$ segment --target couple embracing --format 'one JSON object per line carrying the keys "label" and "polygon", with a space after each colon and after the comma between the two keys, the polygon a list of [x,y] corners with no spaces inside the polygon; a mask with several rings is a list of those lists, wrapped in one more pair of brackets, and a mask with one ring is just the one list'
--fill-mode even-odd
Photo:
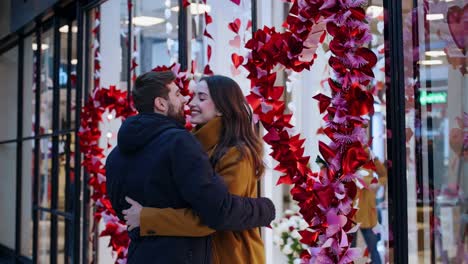
{"label": "couple embracing", "polygon": [[118,145],[109,155],[106,162],[107,182],[107,191],[112,204],[120,219],[125,219],[128,225],[131,241],[128,251],[128,263],[216,263],[265,263],[264,249],[258,226],[268,226],[275,216],[274,204],[267,198],[257,197],[257,183],[264,170],[262,159],[262,142],[253,124],[252,112],[236,82],[225,76],[213,76],[202,78],[196,86],[193,98],[189,104],[191,111],[191,123],[197,125],[192,134],[185,129],[184,107],[187,102],[174,81],[176,76],[171,72],[147,72],[137,78],[132,96],[139,114],[129,118],[123,123],[118,134]]}

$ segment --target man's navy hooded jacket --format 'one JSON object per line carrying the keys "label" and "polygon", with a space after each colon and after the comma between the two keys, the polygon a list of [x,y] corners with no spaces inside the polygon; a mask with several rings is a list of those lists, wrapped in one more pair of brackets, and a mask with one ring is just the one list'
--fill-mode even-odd
{"label": "man's navy hooded jacket", "polygon": [[[156,113],[143,113],[127,119],[122,125],[118,134],[118,145],[109,155],[106,162],[107,186],[107,191],[113,207],[122,220],[121,211],[129,207],[124,198],[128,196],[146,207],[169,208],[192,208],[194,212],[198,213],[203,223],[216,230],[240,230],[269,225],[274,218],[275,210],[271,201],[266,198],[252,198],[238,197],[230,194],[220,177],[214,173],[209,161],[208,157],[195,137],[173,119]],[[197,263],[211,263],[211,237],[157,237],[157,229],[154,237],[138,237],[139,228],[130,231],[131,242],[128,254],[128,263]]]}

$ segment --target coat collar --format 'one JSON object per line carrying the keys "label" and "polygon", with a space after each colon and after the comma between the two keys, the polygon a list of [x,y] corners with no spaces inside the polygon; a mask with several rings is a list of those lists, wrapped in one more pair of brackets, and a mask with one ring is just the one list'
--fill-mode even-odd
{"label": "coat collar", "polygon": [[207,123],[198,129],[195,130],[194,135],[199,141],[202,145],[205,151],[207,152],[215,147],[218,143],[219,141],[222,128],[222,121],[221,117],[215,117],[215,118],[211,120]]}

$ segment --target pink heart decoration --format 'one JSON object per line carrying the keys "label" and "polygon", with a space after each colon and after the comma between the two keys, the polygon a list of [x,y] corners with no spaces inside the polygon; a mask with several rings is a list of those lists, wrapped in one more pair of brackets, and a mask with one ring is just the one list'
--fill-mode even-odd
{"label": "pink heart decoration", "polygon": [[235,38],[229,41],[229,45],[236,48],[240,48],[240,44],[241,40],[239,35],[238,35],[234,37]]}
{"label": "pink heart decoration", "polygon": [[242,0],[231,0],[231,2],[236,3],[234,4],[240,5],[240,1]]}

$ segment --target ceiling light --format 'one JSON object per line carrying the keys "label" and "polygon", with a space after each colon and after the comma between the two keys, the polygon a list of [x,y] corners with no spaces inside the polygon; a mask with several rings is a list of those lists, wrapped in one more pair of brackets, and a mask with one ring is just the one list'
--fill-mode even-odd
{"label": "ceiling light", "polygon": [[375,18],[382,15],[384,10],[382,6],[378,6],[372,5],[367,8],[366,13],[367,13],[373,18]]}
{"label": "ceiling light", "polygon": [[418,64],[425,65],[439,65],[443,64],[443,61],[441,60],[422,60],[418,62],[420,63]]}
{"label": "ceiling light", "polygon": [[[49,48],[49,45],[47,44],[41,44],[41,50],[45,50]],[[32,44],[32,49],[35,50],[37,50],[37,44],[35,43]]]}
{"label": "ceiling light", "polygon": [[136,26],[143,26],[141,27],[151,26],[165,22],[164,21],[164,19],[156,17],[141,16],[137,16],[132,19],[132,23]]}
{"label": "ceiling light", "polygon": [[[69,30],[69,26],[67,25],[65,25],[61,27],[60,26],[59,31],[62,33],[68,33]],[[77,26],[72,26],[72,31],[73,33],[77,33],[78,29]]]}
{"label": "ceiling light", "polygon": [[[206,4],[190,4],[190,11],[192,15],[197,15],[204,14],[206,11],[207,13],[211,12],[211,6]],[[175,12],[179,12],[179,6],[175,6],[170,9]]]}
{"label": "ceiling light", "polygon": [[445,51],[441,50],[434,50],[430,51],[426,51],[425,54],[426,56],[435,57],[439,57],[444,56],[446,55]]}
{"label": "ceiling light", "polygon": [[440,13],[436,13],[438,14],[427,14],[426,16],[426,20],[432,21],[433,20],[440,20],[444,19],[444,15]]}

